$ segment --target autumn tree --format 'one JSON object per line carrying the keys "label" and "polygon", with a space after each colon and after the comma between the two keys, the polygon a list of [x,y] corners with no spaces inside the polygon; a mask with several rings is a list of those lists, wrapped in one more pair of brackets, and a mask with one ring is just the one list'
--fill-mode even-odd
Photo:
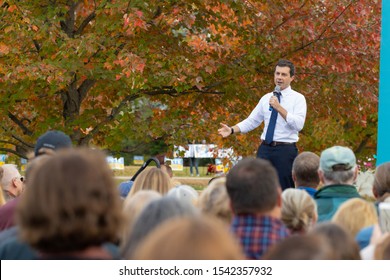
{"label": "autumn tree", "polygon": [[258,143],[260,130],[223,140],[216,133],[221,121],[234,124],[248,115],[263,94],[273,89],[272,77],[274,64],[280,57],[293,60],[297,67],[297,75],[292,87],[305,94],[308,102],[308,116],[299,144],[301,149],[316,151],[337,143],[352,146],[358,152],[371,154],[375,148],[380,34],[380,1],[364,0],[346,0],[236,1],[232,0],[176,1],[69,0],[27,1],[1,1],[0,28],[0,91],[1,95],[0,116],[0,150],[24,156],[32,147],[37,137],[48,129],[60,129],[71,135],[74,142],[80,145],[92,144],[115,151],[122,150],[124,138],[132,143],[139,143],[162,140],[168,144],[182,144],[188,139],[202,139],[226,147],[233,146],[240,155],[253,155]]}

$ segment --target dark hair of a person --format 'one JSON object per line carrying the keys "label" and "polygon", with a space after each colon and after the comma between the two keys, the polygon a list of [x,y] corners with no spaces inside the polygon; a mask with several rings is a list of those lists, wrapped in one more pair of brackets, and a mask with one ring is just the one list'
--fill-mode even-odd
{"label": "dark hair of a person", "polygon": [[289,67],[290,69],[290,75],[292,78],[295,74],[295,68],[294,64],[290,61],[285,59],[281,59],[277,62],[276,66],[283,67]]}
{"label": "dark hair of a person", "polygon": [[233,210],[236,214],[258,213],[270,211],[277,205],[278,198],[281,191],[276,170],[267,160],[255,158],[246,158],[237,163],[228,173],[226,181],[226,185]]}
{"label": "dark hair of a person", "polygon": [[376,196],[379,201],[383,201],[384,200],[386,195],[390,193],[390,162],[387,162],[380,165],[376,168],[373,186],[374,191],[376,194]]}

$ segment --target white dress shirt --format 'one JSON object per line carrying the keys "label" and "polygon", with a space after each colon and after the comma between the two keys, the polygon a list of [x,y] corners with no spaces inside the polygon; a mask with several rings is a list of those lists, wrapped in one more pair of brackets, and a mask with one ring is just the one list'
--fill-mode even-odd
{"label": "white dress shirt", "polygon": [[[305,97],[298,92],[291,89],[291,85],[289,87],[281,91],[280,104],[287,112],[286,121],[279,113],[278,115],[273,140],[280,142],[297,142],[299,138],[297,133],[303,128],[306,116],[307,107]],[[264,140],[270,119],[272,111],[269,110],[269,99],[273,96],[273,92],[264,95],[248,117],[237,125],[242,133],[246,133],[258,127],[264,121],[265,124],[264,129],[261,135],[261,139]]]}

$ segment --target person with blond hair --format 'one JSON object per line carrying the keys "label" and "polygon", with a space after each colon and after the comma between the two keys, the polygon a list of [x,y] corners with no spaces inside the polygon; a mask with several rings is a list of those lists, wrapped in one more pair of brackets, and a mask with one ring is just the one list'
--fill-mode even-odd
{"label": "person with blond hair", "polygon": [[156,191],[161,194],[164,195],[170,190],[171,186],[171,181],[168,174],[164,171],[159,168],[155,167],[151,167],[144,170],[137,176],[131,189],[128,195],[125,200],[128,199],[137,192],[141,190],[152,190]]}
{"label": "person with blond hair", "polygon": [[305,190],[297,189],[285,189],[282,194],[282,201],[281,218],[285,225],[289,228],[291,233],[306,233],[310,228],[316,224],[317,220],[317,208],[316,204],[314,200]]}
{"label": "person with blond hair", "polygon": [[202,216],[200,217],[184,217],[176,218],[166,222],[149,235],[139,246],[135,252],[133,259],[140,260],[241,260],[245,258],[238,243],[226,228],[224,224],[217,220]]}
{"label": "person with blond hair", "polygon": [[142,211],[149,203],[162,197],[161,194],[153,190],[140,190],[128,199],[125,200],[123,204],[124,223],[123,232],[121,240],[125,240],[130,234],[133,228],[135,222],[138,217]]}
{"label": "person with blond hair", "polygon": [[208,215],[213,216],[230,225],[232,217],[232,212],[230,206],[230,202],[228,194],[226,188],[226,177],[218,177],[209,182],[208,186],[203,190],[199,198],[198,203],[198,207],[202,213]]}
{"label": "person with blond hair", "polygon": [[331,221],[341,225],[355,238],[356,234],[362,229],[369,226],[373,226],[374,224],[378,223],[378,216],[375,208],[373,203],[368,202],[361,198],[353,198],[341,204],[341,205],[336,212]]}

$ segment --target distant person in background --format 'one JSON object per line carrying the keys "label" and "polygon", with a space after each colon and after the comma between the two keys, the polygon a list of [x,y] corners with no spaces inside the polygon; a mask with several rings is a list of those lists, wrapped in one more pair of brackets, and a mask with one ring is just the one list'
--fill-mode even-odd
{"label": "distant person in background", "polygon": [[289,232],[287,228],[281,220],[281,189],[276,170],[267,160],[255,158],[248,158],[240,161],[228,172],[226,179],[226,185],[230,200],[233,213],[233,217],[231,226],[231,230],[238,239],[248,259],[261,259],[270,247],[289,236]]}
{"label": "distant person in background", "polygon": [[196,172],[196,176],[200,176],[199,173],[198,167],[199,163],[199,158],[196,157],[196,151],[195,144],[195,140],[193,140],[189,145],[189,151],[190,169],[190,175],[193,176],[194,176],[193,170],[194,168]]}
{"label": "distant person in background", "polygon": [[355,155],[352,150],[346,147],[338,146],[334,146],[327,149],[322,152],[320,157],[319,176],[323,186],[315,193],[314,197],[316,201],[318,209],[318,221],[321,222],[331,220],[333,216],[341,204],[351,198],[360,198],[357,188],[353,185],[357,177],[358,169]]}
{"label": "distant person in background", "polygon": [[320,161],[320,157],[314,153],[310,152],[301,152],[295,159],[293,163],[292,170],[292,177],[296,188],[305,190],[310,196],[314,197],[315,192],[316,192],[320,182],[320,179],[318,173],[319,165]]}

